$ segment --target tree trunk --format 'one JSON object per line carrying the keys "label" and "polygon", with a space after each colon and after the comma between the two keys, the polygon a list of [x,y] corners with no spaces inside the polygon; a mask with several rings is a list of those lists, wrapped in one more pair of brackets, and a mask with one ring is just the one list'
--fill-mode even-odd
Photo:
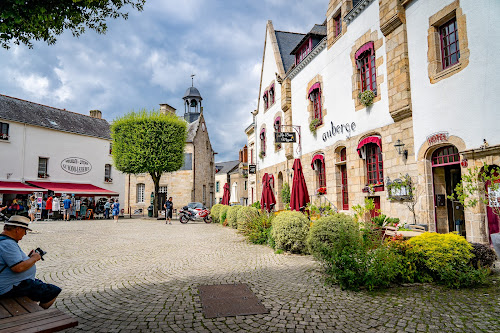
{"label": "tree trunk", "polygon": [[154,191],[153,210],[153,217],[158,217],[158,210],[159,190],[159,183],[161,175],[162,174],[158,175],[155,173],[150,173],[151,176],[154,184]]}

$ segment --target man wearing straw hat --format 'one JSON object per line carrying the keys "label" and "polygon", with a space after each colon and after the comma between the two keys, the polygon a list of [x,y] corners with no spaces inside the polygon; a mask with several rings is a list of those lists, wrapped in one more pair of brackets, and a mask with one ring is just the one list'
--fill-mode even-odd
{"label": "man wearing straw hat", "polygon": [[39,303],[42,308],[47,309],[54,303],[61,290],[60,288],[54,285],[45,283],[35,278],[36,270],[35,263],[41,259],[41,255],[33,250],[27,256],[19,247],[18,242],[26,235],[27,231],[32,231],[28,228],[30,220],[28,218],[18,215],[14,215],[8,221],[4,222],[4,229],[0,236],[0,297],[17,297],[26,296]]}

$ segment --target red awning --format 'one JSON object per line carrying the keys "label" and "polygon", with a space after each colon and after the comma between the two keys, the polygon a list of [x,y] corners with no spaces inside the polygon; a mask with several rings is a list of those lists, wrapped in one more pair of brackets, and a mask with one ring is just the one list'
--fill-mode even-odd
{"label": "red awning", "polygon": [[316,154],[313,158],[311,164],[312,169],[314,170],[314,164],[316,160],[320,160],[323,164],[324,162],[324,156],[321,154]]}
{"label": "red awning", "polygon": [[319,82],[315,82],[317,83],[314,83],[311,87],[308,92],[308,96],[316,89],[321,89],[321,84]]}
{"label": "red awning", "polygon": [[371,136],[364,139],[358,144],[357,151],[359,156],[361,157],[361,148],[367,144],[370,143],[374,143],[379,146],[380,150],[381,148],[382,150],[381,137],[377,136]]}
{"label": "red awning", "polygon": [[25,194],[29,194],[34,192],[47,191],[44,189],[40,189],[21,182],[0,181],[0,193]]}
{"label": "red awning", "polygon": [[67,194],[84,195],[92,195],[113,196],[117,196],[118,193],[105,189],[96,186],[91,184],[67,183],[51,182],[29,181],[30,184],[49,190],[53,191],[57,195],[63,193]]}
{"label": "red awning", "polygon": [[373,52],[374,44],[373,42],[369,42],[361,46],[361,47],[355,54],[355,59],[358,59],[360,55],[364,52],[368,50],[372,50],[370,51]]}

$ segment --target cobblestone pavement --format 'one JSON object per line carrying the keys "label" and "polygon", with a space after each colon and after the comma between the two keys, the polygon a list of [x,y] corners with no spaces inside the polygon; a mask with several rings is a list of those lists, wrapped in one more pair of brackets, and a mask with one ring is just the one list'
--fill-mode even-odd
{"label": "cobblestone pavement", "polygon": [[[125,219],[115,223],[110,220],[59,222],[35,222],[33,229],[19,244],[26,251],[38,246],[47,251],[46,260],[38,262],[38,278],[60,285],[63,289],[55,307],[78,318],[80,325],[69,332],[261,332],[500,332],[500,293],[498,284],[488,288],[455,291],[429,285],[400,287],[376,293],[343,291],[336,286],[326,285],[319,264],[309,256],[276,254],[269,247],[249,244],[234,230],[217,225],[196,223],[165,225],[162,221]],[[197,288],[200,284],[246,283],[269,310],[269,314],[207,319],[203,317]]]}

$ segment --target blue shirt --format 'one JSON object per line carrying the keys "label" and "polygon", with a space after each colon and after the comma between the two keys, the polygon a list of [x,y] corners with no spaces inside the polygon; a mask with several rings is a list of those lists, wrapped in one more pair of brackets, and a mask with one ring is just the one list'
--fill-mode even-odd
{"label": "blue shirt", "polygon": [[71,203],[72,203],[70,199],[66,199],[63,201],[64,207],[64,209],[70,209],[71,207]]}
{"label": "blue shirt", "polygon": [[0,275],[0,295],[4,294],[11,290],[15,286],[24,280],[30,279],[34,279],[36,274],[36,266],[34,265],[26,271],[20,273],[16,273],[11,270],[12,267],[30,258],[21,250],[21,249],[15,240],[5,235],[0,235],[0,270],[4,268]]}

